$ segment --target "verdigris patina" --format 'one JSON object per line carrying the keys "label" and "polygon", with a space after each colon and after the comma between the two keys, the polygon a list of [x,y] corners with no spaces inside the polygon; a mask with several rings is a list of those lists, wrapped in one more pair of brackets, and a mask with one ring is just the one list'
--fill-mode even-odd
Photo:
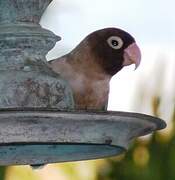
{"label": "verdigris patina", "polygon": [[0,108],[42,107],[64,109],[73,109],[73,100],[71,91],[67,83],[63,80],[49,68],[45,57],[49,50],[53,48],[55,44],[60,38],[52,33],[51,31],[44,29],[39,25],[39,21],[44,11],[51,1],[52,0],[0,0],[0,95]]}
{"label": "verdigris patina", "polygon": [[49,163],[100,158],[116,155],[125,151],[132,140],[137,137],[163,128],[167,125],[163,121],[157,118],[141,114],[128,113],[122,112],[100,112],[72,111],[74,105],[71,90],[66,82],[59,75],[54,73],[47,65],[45,56],[60,38],[47,30],[40,27],[39,21],[42,14],[52,0],[0,0],[0,165],[13,165],[30,164],[34,167]]}

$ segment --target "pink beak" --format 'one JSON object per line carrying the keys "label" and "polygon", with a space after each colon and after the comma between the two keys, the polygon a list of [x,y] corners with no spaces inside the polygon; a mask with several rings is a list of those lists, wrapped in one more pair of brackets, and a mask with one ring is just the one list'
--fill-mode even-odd
{"label": "pink beak", "polygon": [[123,66],[127,66],[133,64],[135,64],[135,68],[136,70],[139,65],[141,61],[141,52],[139,48],[136,43],[133,43],[127,47],[124,51],[124,59]]}

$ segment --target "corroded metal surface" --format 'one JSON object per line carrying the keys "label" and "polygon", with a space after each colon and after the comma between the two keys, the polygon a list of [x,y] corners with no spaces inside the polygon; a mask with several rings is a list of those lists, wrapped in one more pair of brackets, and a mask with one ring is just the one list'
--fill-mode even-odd
{"label": "corroded metal surface", "polygon": [[3,108],[39,107],[45,107],[63,109],[72,109],[74,105],[71,90],[67,83],[58,75],[53,72],[47,65],[45,57],[49,50],[53,48],[55,44],[60,38],[52,33],[51,31],[41,28],[39,21],[44,11],[51,1],[52,0],[0,0],[0,95],[0,107]]}
{"label": "corroded metal surface", "polygon": [[0,142],[1,146],[0,151],[0,165],[17,164],[38,164],[68,161],[99,158],[109,156],[116,155],[127,149],[129,144],[135,137],[142,136],[165,127],[165,123],[161,120],[157,118],[141,114],[128,113],[122,112],[100,112],[96,113],[90,112],[62,112],[55,110],[17,110],[7,111],[5,110],[0,112]]}
{"label": "corroded metal surface", "polygon": [[[74,106],[71,89],[66,82],[59,75],[54,73],[47,65],[45,56],[60,38],[49,31],[43,28],[38,24],[42,14],[52,0],[0,0],[0,109],[0,165],[27,164],[37,165],[58,162],[100,158],[119,154],[127,149],[130,142],[136,137],[147,134],[165,127],[165,123],[160,119],[145,115],[140,114],[116,112],[76,112],[70,111]],[[60,111],[66,109],[66,112]]]}
{"label": "corroded metal surface", "polygon": [[15,23],[24,22],[39,23],[41,15],[42,15],[45,10],[52,0],[0,0],[0,21],[3,23]]}

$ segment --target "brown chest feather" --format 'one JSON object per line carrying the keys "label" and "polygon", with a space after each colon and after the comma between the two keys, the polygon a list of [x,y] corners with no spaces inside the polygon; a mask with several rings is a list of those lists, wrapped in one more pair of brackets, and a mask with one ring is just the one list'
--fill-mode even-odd
{"label": "brown chest feather", "polygon": [[100,110],[104,108],[104,106],[106,106],[108,100],[109,88],[109,82],[107,82],[103,80],[97,80],[87,79],[83,81],[82,82],[81,87],[77,86],[76,87],[77,82],[72,84],[72,88],[74,93],[74,97],[76,108],[77,109],[91,109]]}

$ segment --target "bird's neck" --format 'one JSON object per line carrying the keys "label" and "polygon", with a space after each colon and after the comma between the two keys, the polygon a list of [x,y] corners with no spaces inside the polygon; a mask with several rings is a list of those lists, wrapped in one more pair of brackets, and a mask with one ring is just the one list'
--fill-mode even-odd
{"label": "bird's neck", "polygon": [[[112,76],[107,74],[98,62],[93,55],[93,53],[91,53],[91,49],[87,46],[84,45],[84,46],[78,47],[72,51],[69,55],[70,56],[69,61],[69,63],[73,66],[76,71],[89,77],[89,78],[92,77],[98,79],[111,79]],[[82,47],[85,48],[83,50]],[[83,52],[85,53],[82,53]]]}

